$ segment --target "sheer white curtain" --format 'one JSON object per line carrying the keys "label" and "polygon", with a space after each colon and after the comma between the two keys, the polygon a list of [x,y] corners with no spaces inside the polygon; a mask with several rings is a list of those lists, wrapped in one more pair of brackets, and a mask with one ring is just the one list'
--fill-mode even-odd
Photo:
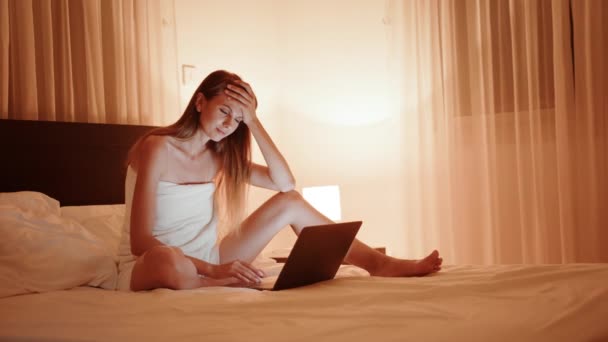
{"label": "sheer white curtain", "polygon": [[391,45],[391,68],[400,81],[399,96],[405,133],[403,144],[406,167],[406,212],[409,249],[420,252],[430,247],[438,246],[449,263],[531,263],[608,262],[608,123],[607,110],[608,68],[606,64],[608,44],[608,24],[601,21],[608,13],[608,2],[600,0],[522,0],[410,1],[387,1]]}
{"label": "sheer white curtain", "polygon": [[178,82],[175,29],[173,1],[144,0],[0,0],[0,33],[1,37],[0,64],[0,109],[2,118],[39,120],[147,124],[163,124],[173,121],[179,114]]}

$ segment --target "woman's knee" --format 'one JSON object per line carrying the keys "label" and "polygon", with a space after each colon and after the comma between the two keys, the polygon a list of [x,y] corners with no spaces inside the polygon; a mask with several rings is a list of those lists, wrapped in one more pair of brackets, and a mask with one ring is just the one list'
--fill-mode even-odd
{"label": "woman's knee", "polygon": [[286,205],[296,205],[304,202],[305,201],[303,197],[299,192],[295,190],[290,190],[292,191],[278,193],[275,197],[277,200]]}
{"label": "woman's knee", "polygon": [[145,252],[142,256],[144,262],[148,264],[152,264],[156,265],[160,267],[169,266],[176,261],[179,256],[174,247],[166,246],[157,246],[152,248]]}
{"label": "woman's knee", "polygon": [[179,248],[166,246],[159,246],[151,249],[143,255],[143,262],[145,265],[145,271],[151,280],[158,287],[164,287],[174,289],[179,289],[183,288],[184,277],[190,276],[185,273],[196,273],[196,269],[190,260],[186,258]]}

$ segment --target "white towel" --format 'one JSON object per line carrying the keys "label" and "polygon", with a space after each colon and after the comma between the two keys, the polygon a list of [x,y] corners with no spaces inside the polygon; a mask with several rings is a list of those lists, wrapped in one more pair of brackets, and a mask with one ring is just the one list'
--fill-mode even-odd
{"label": "white towel", "polygon": [[[178,247],[187,255],[215,264],[219,263],[219,252],[217,244],[217,220],[214,211],[214,200],[215,184],[211,182],[200,184],[177,184],[160,180],[157,187],[156,220],[151,234],[166,245]],[[125,217],[121,242],[119,250],[119,258],[120,264],[132,262],[136,258],[131,254],[130,245],[130,223],[131,205],[137,176],[133,169],[129,166],[125,182]]]}

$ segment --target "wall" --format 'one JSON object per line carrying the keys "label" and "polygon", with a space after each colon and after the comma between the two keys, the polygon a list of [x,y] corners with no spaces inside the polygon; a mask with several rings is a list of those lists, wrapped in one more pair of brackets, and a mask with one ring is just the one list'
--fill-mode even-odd
{"label": "wall", "polygon": [[[390,102],[391,82],[389,75],[387,38],[383,18],[385,12],[384,3],[375,0],[355,1],[245,1],[210,1],[176,0],[178,64],[196,64],[201,78],[212,70],[223,68],[236,72],[253,85],[259,100],[259,117],[289,162],[298,182],[298,187],[336,184],[340,186],[343,220],[364,220],[364,225],[358,236],[361,240],[373,246],[386,246],[389,253],[397,256],[420,257],[405,249],[402,166],[402,122]],[[290,246],[295,239],[290,230],[286,229],[269,245],[270,249]],[[251,193],[250,208],[255,208],[272,194],[267,190],[255,190]],[[191,92],[186,85],[182,90],[188,99]],[[258,162],[262,161],[259,151],[253,157]]]}

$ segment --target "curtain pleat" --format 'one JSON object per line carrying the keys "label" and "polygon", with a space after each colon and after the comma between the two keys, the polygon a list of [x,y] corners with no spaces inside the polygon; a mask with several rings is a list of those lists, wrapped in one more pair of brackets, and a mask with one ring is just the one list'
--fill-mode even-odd
{"label": "curtain pleat", "polygon": [[85,43],[85,58],[88,62],[86,64],[86,75],[95,75],[95,77],[87,77],[87,112],[89,122],[101,123],[106,122],[105,97],[104,83],[105,77],[103,69],[102,56],[103,51],[101,30],[101,13],[99,10],[101,0],[92,0],[83,2],[84,22],[84,29],[86,38]]}
{"label": "curtain pleat", "polygon": [[[8,82],[9,88],[8,113],[2,115],[11,118],[36,119],[38,110],[37,98],[35,92],[31,91],[32,85],[37,84],[35,63],[34,32],[33,15],[31,10],[32,4],[32,0],[26,0],[22,1],[9,1],[9,23],[13,26],[9,28],[9,49],[2,51],[9,54],[9,77],[1,81]],[[21,108],[19,114],[10,111],[11,107],[17,107]]]}
{"label": "curtain pleat", "polygon": [[9,54],[5,52],[9,50],[10,25],[9,6],[8,0],[0,0],[0,51],[4,52],[0,54],[0,81],[0,106],[0,113],[2,118],[6,118],[8,113],[9,86],[9,82],[4,80],[9,80]]}

